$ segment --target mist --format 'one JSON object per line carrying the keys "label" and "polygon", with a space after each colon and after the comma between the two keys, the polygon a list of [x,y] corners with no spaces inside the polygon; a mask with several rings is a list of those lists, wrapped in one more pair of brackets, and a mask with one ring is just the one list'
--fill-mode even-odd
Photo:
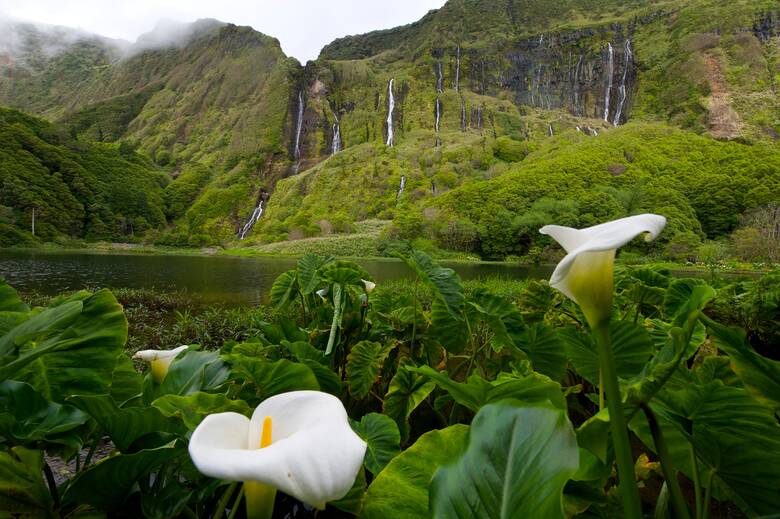
{"label": "mist", "polygon": [[[79,27],[57,38],[58,44],[47,51],[55,53],[88,34],[103,35],[103,39],[130,52],[185,44],[192,35],[185,27],[199,19],[212,19],[244,26],[251,26],[256,30],[279,40],[285,54],[296,58],[303,63],[317,57],[322,47],[339,37],[395,27],[416,21],[431,9],[442,7],[445,0],[335,0],[324,2],[316,0],[258,0],[251,2],[240,0],[137,0],[133,2],[106,2],[102,0],[81,0],[77,2],[63,2],[59,0],[0,0],[0,17],[34,21],[35,26],[49,29],[56,26]],[[18,50],[19,43],[3,29],[0,40],[6,40],[6,47]],[[128,42],[137,42],[132,48]]]}

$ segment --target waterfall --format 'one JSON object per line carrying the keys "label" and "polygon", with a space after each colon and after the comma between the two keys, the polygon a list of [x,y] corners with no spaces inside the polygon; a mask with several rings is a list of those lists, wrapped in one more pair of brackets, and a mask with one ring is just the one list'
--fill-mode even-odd
{"label": "waterfall", "polygon": [[340,132],[340,122],[334,111],[333,115],[335,122],[333,125],[333,135],[331,149],[331,155],[334,155],[340,151],[342,146]]}
{"label": "waterfall", "polygon": [[398,203],[403,193],[405,187],[406,179],[405,175],[402,175],[400,181],[399,187],[396,198],[396,204]]}
{"label": "waterfall", "polygon": [[548,136],[550,137],[554,136],[554,134],[553,129],[551,124],[548,124]]}
{"label": "waterfall", "polygon": [[607,83],[606,88],[605,99],[604,120],[608,122],[609,118],[609,109],[611,90],[612,84],[614,77],[614,52],[611,43],[608,43],[608,60]]}
{"label": "waterfall", "polygon": [[456,52],[456,67],[455,84],[455,88],[456,92],[459,91],[459,83],[460,61],[460,48],[458,45]]}
{"label": "waterfall", "polygon": [[614,127],[619,125],[627,95],[626,85],[627,75],[634,56],[632,55],[630,39],[627,39],[625,43],[624,56],[624,69],[620,87],[619,88],[619,102],[613,123]]}
{"label": "waterfall", "polygon": [[265,198],[262,195],[258,204],[253,211],[248,221],[244,225],[239,232],[238,236],[239,240],[243,240],[258,220],[263,214]]}
{"label": "waterfall", "polygon": [[439,134],[440,128],[441,107],[441,103],[438,97],[437,96],[435,103],[435,132]]}
{"label": "waterfall", "polygon": [[389,80],[388,93],[388,105],[387,128],[387,138],[386,145],[390,147],[394,146],[393,116],[393,112],[395,103],[393,92],[393,85],[394,79]]}
{"label": "waterfall", "polygon": [[437,93],[442,93],[443,91],[443,77],[442,64],[440,60],[438,63],[437,61],[437,78],[436,87]]}
{"label": "waterfall", "polygon": [[300,159],[300,139],[302,128],[303,119],[304,111],[304,103],[303,92],[299,90],[298,99],[298,105],[297,122],[295,138],[294,157],[296,160]]}

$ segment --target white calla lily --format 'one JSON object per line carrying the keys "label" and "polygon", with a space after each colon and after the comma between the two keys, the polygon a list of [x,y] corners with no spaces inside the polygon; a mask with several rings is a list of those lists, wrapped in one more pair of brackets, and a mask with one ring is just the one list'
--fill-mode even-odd
{"label": "white calla lily", "polygon": [[371,292],[375,289],[376,285],[376,283],[367,280],[361,279],[365,289],[366,294],[371,294]]}
{"label": "white calla lily", "polygon": [[256,409],[251,419],[236,413],[220,413],[207,416],[193,432],[189,445],[190,456],[198,470],[209,476],[226,480],[265,483],[317,508],[323,509],[326,502],[342,498],[349,492],[363,461],[367,445],[350,427],[347,414],[340,400],[331,394],[315,391],[295,391],[276,395],[262,402]]}
{"label": "white calla lily", "polygon": [[188,345],[183,345],[171,350],[144,350],[136,352],[133,356],[133,359],[138,359],[150,362],[151,366],[152,377],[157,383],[161,383],[168,371],[170,365],[176,356],[183,351],[188,349]]}
{"label": "white calla lily", "polygon": [[629,242],[639,235],[646,233],[646,239],[650,241],[659,235],[666,223],[666,217],[653,214],[641,214],[582,229],[577,229],[555,225],[547,225],[540,229],[540,233],[552,236],[568,253],[557,266],[550,280],[550,284],[578,304],[583,311],[589,323],[594,327],[609,321],[612,311],[613,279],[613,265],[616,250]]}

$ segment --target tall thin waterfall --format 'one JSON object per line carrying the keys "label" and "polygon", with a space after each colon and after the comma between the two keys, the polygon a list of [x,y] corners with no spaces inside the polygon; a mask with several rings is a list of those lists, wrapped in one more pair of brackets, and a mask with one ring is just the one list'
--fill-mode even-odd
{"label": "tall thin waterfall", "polygon": [[435,103],[435,132],[439,134],[440,128],[441,107],[441,103],[438,97],[437,96]]}
{"label": "tall thin waterfall", "polygon": [[395,106],[395,102],[393,92],[393,86],[394,78],[389,81],[388,92],[388,105],[387,128],[387,138],[386,145],[392,147],[394,144],[393,115],[393,111]]}
{"label": "tall thin waterfall", "polygon": [[265,198],[261,196],[261,198],[258,204],[253,211],[249,219],[240,230],[238,236],[239,240],[243,240],[248,233],[263,214]]}
{"label": "tall thin waterfall", "polygon": [[298,106],[297,121],[295,138],[294,157],[296,160],[300,158],[300,138],[302,129],[304,110],[304,103],[303,92],[299,90],[298,99]]}
{"label": "tall thin waterfall", "polygon": [[442,64],[440,60],[438,63],[437,61],[437,78],[436,87],[437,93],[442,93],[443,91],[443,77]]}
{"label": "tall thin waterfall", "polygon": [[632,62],[633,58],[630,39],[626,39],[624,51],[624,69],[620,87],[619,88],[619,101],[616,113],[613,122],[613,126],[618,126],[621,118],[627,96],[626,83],[628,72]]}
{"label": "tall thin waterfall", "polygon": [[340,151],[342,146],[340,132],[340,123],[338,118],[334,112],[333,115],[335,121],[333,125],[333,135],[331,149],[331,155],[334,155]]}
{"label": "tall thin waterfall", "polygon": [[456,65],[455,86],[455,90],[459,92],[459,83],[460,61],[460,48],[458,45],[456,52]]}
{"label": "tall thin waterfall", "polygon": [[396,204],[398,203],[403,193],[405,187],[406,179],[405,175],[402,175],[400,181],[399,188],[397,192],[396,200]]}
{"label": "tall thin waterfall", "polygon": [[548,124],[548,136],[550,137],[554,136],[554,133],[553,128],[551,124]]}
{"label": "tall thin waterfall", "polygon": [[605,99],[604,120],[608,122],[609,120],[609,111],[610,99],[612,84],[614,77],[614,52],[611,43],[608,43],[608,60],[607,83],[606,88]]}

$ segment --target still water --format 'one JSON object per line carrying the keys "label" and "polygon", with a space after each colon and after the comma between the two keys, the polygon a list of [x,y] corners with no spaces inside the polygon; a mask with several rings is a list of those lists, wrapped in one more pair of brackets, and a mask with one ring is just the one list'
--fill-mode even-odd
{"label": "still water", "polygon": [[[162,290],[175,290],[195,294],[201,301],[234,304],[256,304],[264,301],[275,278],[285,271],[295,267],[296,259],[269,257],[191,256],[126,254],[107,254],[72,252],[22,251],[0,250],[0,274],[11,286],[23,292],[38,292],[49,295],[86,288],[152,288]],[[548,277],[553,269],[549,267],[533,267],[494,263],[443,263],[457,271],[463,280],[491,276],[499,276],[519,279]],[[379,282],[412,277],[412,272],[399,260],[366,260],[356,261]]]}

